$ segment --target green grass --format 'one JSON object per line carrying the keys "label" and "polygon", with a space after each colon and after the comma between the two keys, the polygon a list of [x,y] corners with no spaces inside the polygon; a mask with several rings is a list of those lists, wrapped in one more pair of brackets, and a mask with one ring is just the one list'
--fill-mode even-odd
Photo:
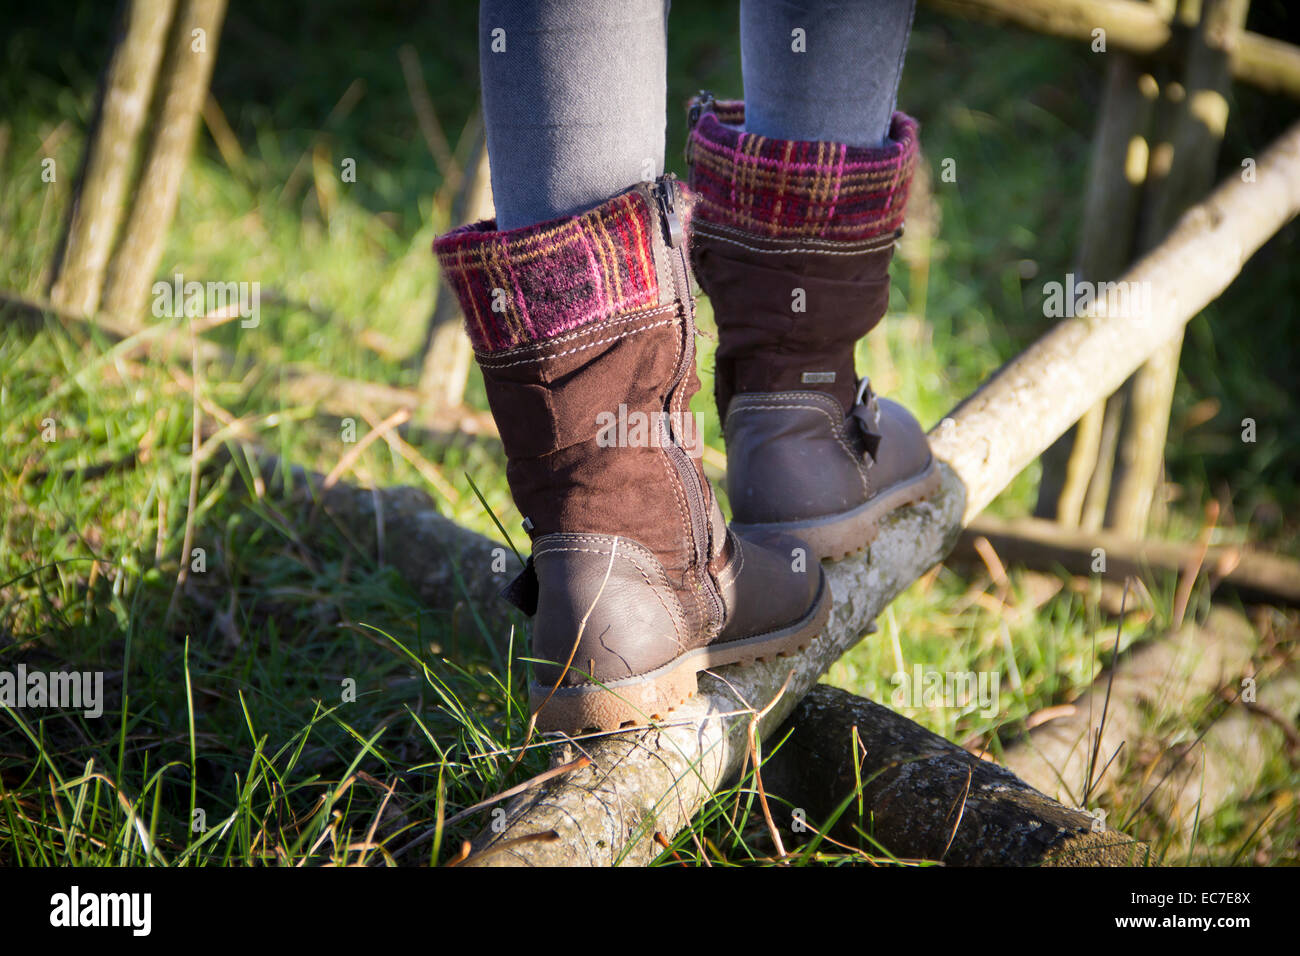
{"label": "green grass", "polygon": [[[32,709],[0,715],[0,864],[242,864],[446,863],[490,818],[485,810],[443,826],[439,823],[546,768],[543,748],[513,760],[527,729],[522,635],[481,631],[471,608],[433,609],[339,530],[316,522],[299,492],[255,487],[241,451],[211,446],[189,511],[193,417],[238,419],[263,449],[325,473],[346,453],[338,418],[291,399],[280,370],[303,362],[349,378],[409,385],[436,287],[429,242],[449,224],[437,173],[416,130],[395,52],[399,44],[440,35],[440,47],[419,51],[441,120],[453,143],[475,100],[472,4],[439,23],[399,5],[363,22],[334,10],[298,23],[275,9],[233,12],[213,87],[245,154],[233,169],[204,134],[188,170],[159,277],[262,282],[262,324],[251,330],[232,322],[208,334],[235,362],[205,365],[195,385],[188,362],[58,323],[0,330],[0,667],[103,670],[109,702],[101,719]],[[923,120],[927,164],[957,158],[958,183],[933,182],[934,243],[907,247],[896,269],[892,316],[861,350],[862,367],[929,425],[1043,329],[1041,283],[1068,270],[1101,71],[1086,49],[943,21],[920,13],[901,101]],[[1159,531],[1190,540],[1211,496],[1226,505],[1218,537],[1296,554],[1291,319],[1283,310],[1298,300],[1294,225],[1259,255],[1225,297],[1190,325],[1170,437],[1171,495]],[[955,741],[985,741],[993,751],[1033,713],[1075,696],[1111,658],[1115,622],[1093,588],[1041,597],[1047,577],[1014,571],[1004,610],[988,576],[942,570],[910,588],[881,616],[880,627],[831,669],[830,682],[888,703],[896,669],[1000,672],[1003,706],[990,718],[970,709],[902,708],[903,713]],[[11,32],[0,92],[6,104],[0,156],[0,287],[27,295],[43,292],[75,175],[105,33],[88,4],[64,22],[60,53],[34,22]],[[1195,842],[1173,862],[1296,863],[1298,770],[1280,757],[1245,800],[1201,821]],[[456,490],[442,510],[485,535],[518,526],[498,446],[411,433],[416,449]],[[717,796],[662,857],[664,863],[765,864],[773,855],[751,775]],[[734,9],[673,11],[670,102],[704,86],[726,95],[740,91]],[[1278,124],[1263,98],[1241,95],[1223,167],[1261,147]],[[377,441],[345,476],[359,484],[424,484],[414,466]],[[1118,762],[1100,799],[1112,822],[1127,818],[1150,788],[1140,763]],[[788,847],[805,863],[891,862],[866,836],[859,851],[809,840]],[[1215,712],[1211,701],[1178,702],[1191,721],[1151,714],[1153,740],[1195,736]],[[1129,618],[1121,647],[1169,621],[1173,582],[1149,580],[1154,612]],[[703,388],[695,403],[711,445],[722,448],[711,395],[711,342],[701,338]],[[1266,664],[1295,655],[1295,617],[1272,615]],[[1037,469],[1029,468],[993,506],[1003,514],[1024,513],[1032,503]],[[177,593],[187,521],[207,563]],[[1176,845],[1158,818],[1144,810],[1130,832],[1162,849]],[[679,173],[684,120],[670,116],[668,156]],[[358,159],[355,189],[329,175],[345,156]],[[1260,440],[1247,448],[1236,437],[1244,416],[1257,418]],[[356,79],[363,91],[350,110],[328,117]],[[39,179],[44,157],[56,159],[57,182]],[[1210,595],[1199,586],[1190,613],[1203,613]],[[477,374],[468,400],[486,408]],[[369,409],[353,414],[362,435]]]}

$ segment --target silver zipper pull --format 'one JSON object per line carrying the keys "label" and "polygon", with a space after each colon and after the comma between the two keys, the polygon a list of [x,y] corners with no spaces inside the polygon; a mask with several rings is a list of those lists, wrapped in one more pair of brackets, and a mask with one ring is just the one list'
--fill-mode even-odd
{"label": "silver zipper pull", "polygon": [[676,210],[676,175],[669,172],[656,181],[655,187],[656,195],[661,215],[664,221],[665,237],[670,248],[678,248],[685,238],[681,222]]}

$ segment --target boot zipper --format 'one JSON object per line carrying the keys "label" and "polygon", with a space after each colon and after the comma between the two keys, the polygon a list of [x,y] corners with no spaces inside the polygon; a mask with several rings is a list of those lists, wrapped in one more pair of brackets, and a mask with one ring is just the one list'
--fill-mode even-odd
{"label": "boot zipper", "polygon": [[[684,233],[680,218],[676,210],[676,174],[668,173],[655,182],[653,187],[661,216],[665,224],[665,238],[671,250],[677,250],[683,243]],[[676,281],[676,260],[682,253],[674,258],[674,278]]]}
{"label": "boot zipper", "polygon": [[[680,425],[673,425],[670,409],[663,430],[669,440],[665,445],[665,452],[673,463],[687,494],[697,566],[709,612],[709,623],[716,633],[722,626],[723,602],[708,568],[710,557],[710,530],[707,511],[708,502],[698,471],[681,444]],[[677,178],[670,173],[655,181],[652,187],[668,246],[675,295],[683,316],[682,330],[683,340],[682,357],[667,394],[674,394],[694,365],[695,345],[690,322],[691,297],[682,223],[677,212]]]}

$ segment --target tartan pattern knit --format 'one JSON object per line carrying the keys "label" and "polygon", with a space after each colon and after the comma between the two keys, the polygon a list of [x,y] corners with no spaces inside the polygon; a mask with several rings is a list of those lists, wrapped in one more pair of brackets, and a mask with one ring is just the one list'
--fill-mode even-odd
{"label": "tartan pattern knit", "polygon": [[867,239],[895,231],[902,225],[908,192],[918,155],[918,123],[902,112],[893,113],[888,144],[878,147],[856,147],[824,141],[800,141],[772,139],[743,131],[744,101],[719,101],[704,110],[688,136],[687,157],[691,167],[690,184],[697,197],[696,214],[700,220],[733,227],[768,238],[819,238],[850,241]]}
{"label": "tartan pattern knit", "polygon": [[639,192],[624,192],[581,214],[502,232],[496,231],[494,219],[466,225],[435,239],[434,248],[444,274],[461,303],[470,340],[477,352],[492,353],[527,343],[549,339],[589,323],[597,322],[628,311],[659,304],[659,287],[652,250],[651,230],[659,228],[656,214]]}

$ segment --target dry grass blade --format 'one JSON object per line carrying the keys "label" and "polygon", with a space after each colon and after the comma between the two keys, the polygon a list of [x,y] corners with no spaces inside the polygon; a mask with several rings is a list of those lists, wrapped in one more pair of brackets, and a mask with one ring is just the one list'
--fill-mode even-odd
{"label": "dry grass blade", "polygon": [[323,490],[328,490],[336,484],[371,444],[382,437],[384,433],[410,420],[411,412],[410,408],[400,408],[385,419],[351,447],[339,460],[323,481]]}
{"label": "dry grass blade", "polygon": [[128,823],[135,831],[146,853],[147,858],[151,861],[156,857],[163,865],[167,865],[167,860],[154,844],[150,837],[148,829],[130,799],[119,784],[102,772],[93,770],[78,778],[67,782],[60,789],[66,790],[91,779],[97,779],[109,786],[114,792],[128,819]]}
{"label": "dry grass blade", "polygon": [[973,774],[972,767],[967,766],[967,777],[958,804],[954,805],[957,812],[954,824],[944,848],[939,858],[942,862],[950,849],[958,831],[963,818]]}
{"label": "dry grass blade", "polygon": [[793,669],[774,696],[762,710],[753,714],[748,726],[749,757],[753,761],[755,782],[763,815],[779,857],[783,859],[787,856],[779,831],[774,822],[762,780],[757,738],[757,729],[759,721],[769,713],[785,693],[794,674]]}
{"label": "dry grass blade", "polygon": [[670,843],[661,831],[655,831],[653,838],[657,845],[670,851],[671,855],[676,862],[684,862],[682,858],[678,852],[672,848]]}
{"label": "dry grass blade", "polygon": [[194,523],[198,500],[199,474],[201,465],[200,450],[202,431],[202,416],[200,400],[201,375],[196,331],[192,323],[190,327],[191,347],[191,376],[193,381],[192,400],[192,428],[190,450],[190,470],[186,517],[178,574],[164,618],[164,624],[169,625],[174,616],[179,596],[187,580],[194,537]]}
{"label": "dry grass blade", "polygon": [[377,416],[371,408],[363,406],[362,414],[373,430],[378,431],[390,448],[405,460],[452,506],[458,505],[460,497],[454,486],[446,478],[438,468],[411,445],[394,428],[380,430]]}
{"label": "dry grass blade", "polygon": [[[1103,709],[1095,739],[1095,744],[1089,757],[1087,773],[1081,803],[1085,804],[1094,787],[1100,780],[1100,774],[1095,781],[1093,775],[1100,750],[1115,676],[1119,666],[1119,647],[1127,606],[1127,599],[1131,580],[1126,578],[1121,600],[1120,612],[1116,633],[1115,654],[1109,671],[1106,692],[1103,702]],[[1118,749],[1107,762],[1102,772],[1108,767],[1118,753]]]}
{"label": "dry grass blade", "polygon": [[1201,531],[1198,550],[1193,561],[1184,569],[1177,589],[1172,618],[1172,629],[1177,630],[1182,624],[1195,582],[1204,563],[1217,522],[1220,508],[1217,500],[1211,498],[1206,507],[1206,520]]}
{"label": "dry grass blade", "polygon": [[469,857],[472,847],[470,841],[463,841],[461,846],[456,855],[446,862],[445,866],[454,867],[461,863]]}

